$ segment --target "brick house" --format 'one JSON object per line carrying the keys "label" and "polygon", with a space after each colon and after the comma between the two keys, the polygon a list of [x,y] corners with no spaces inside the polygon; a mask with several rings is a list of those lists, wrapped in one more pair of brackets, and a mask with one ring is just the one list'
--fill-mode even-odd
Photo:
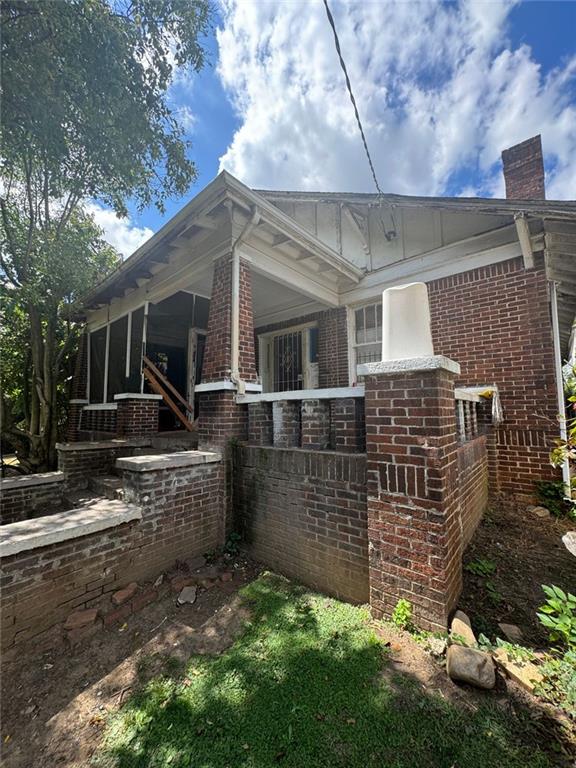
{"label": "brick house", "polygon": [[381,294],[386,287],[423,280],[428,286],[435,351],[460,363],[459,387],[497,386],[504,416],[494,436],[493,488],[503,493],[530,498],[536,479],[556,476],[548,461],[549,448],[558,431],[560,358],[567,357],[575,306],[574,285],[564,264],[576,246],[576,204],[544,200],[544,173],[539,136],[502,153],[508,199],[428,198],[387,195],[262,191],[250,189],[224,171],[87,297],[83,305],[87,333],[79,360],[71,409],[69,439],[114,433],[128,435],[187,426],[160,396],[145,397],[152,390],[142,371],[142,352],[157,364],[180,395],[167,393],[189,422],[196,421],[200,445],[218,445],[233,437],[246,437],[246,412],[235,405],[261,393],[307,392],[361,386],[358,365],[381,359]]}
{"label": "brick house", "polygon": [[[119,620],[109,594],[135,581],[149,583],[121,615],[154,597],[158,575],[172,571],[175,564],[222,546],[233,527],[242,533],[246,551],[270,568],[343,599],[369,603],[376,618],[391,612],[400,598],[411,600],[416,622],[425,629],[445,629],[462,587],[462,556],[492,496],[510,503],[532,501],[536,480],[562,477],[549,463],[549,449],[562,430],[557,415],[563,411],[561,360],[575,357],[572,330],[576,306],[576,203],[546,201],[540,137],[503,152],[507,200],[256,191],[223,172],[85,299],[77,314],[87,323],[72,384],[67,443],[58,444],[59,472],[1,480],[0,555],[2,647],[17,652],[21,644],[58,632],[72,609],[98,609],[105,623]],[[413,282],[427,284],[433,354],[383,360],[383,341],[393,324],[383,324],[383,290]],[[87,487],[97,494],[89,506],[78,506]]]}

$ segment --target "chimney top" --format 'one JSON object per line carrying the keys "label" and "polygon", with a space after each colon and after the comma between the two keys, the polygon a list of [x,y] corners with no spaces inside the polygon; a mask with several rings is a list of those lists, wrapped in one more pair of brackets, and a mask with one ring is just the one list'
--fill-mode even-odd
{"label": "chimney top", "polygon": [[541,140],[541,136],[537,135],[514,146],[502,152],[502,159],[506,190],[506,198],[523,200],[536,199],[545,199],[544,167]]}

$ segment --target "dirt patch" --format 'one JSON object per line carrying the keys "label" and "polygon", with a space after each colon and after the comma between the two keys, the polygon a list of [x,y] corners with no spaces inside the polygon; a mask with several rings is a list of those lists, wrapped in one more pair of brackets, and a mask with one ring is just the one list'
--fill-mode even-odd
{"label": "dirt patch", "polygon": [[238,563],[232,580],[199,592],[196,604],[180,606],[175,603],[177,595],[168,591],[157,601],[130,617],[125,625],[103,630],[90,642],[71,650],[61,648],[37,655],[32,649],[15,660],[3,663],[2,673],[2,768],[36,768],[59,765],[74,768],[87,765],[100,739],[107,714],[120,707],[135,687],[163,670],[171,672],[194,654],[219,654],[237,637],[248,614],[236,593],[239,588],[255,577],[258,569],[249,562]]}
{"label": "dirt patch", "polygon": [[[464,589],[458,605],[469,615],[476,633],[482,632],[489,636],[503,636],[497,625],[502,622],[518,625],[522,631],[525,645],[540,647],[547,645],[547,633],[537,619],[536,610],[546,600],[540,586],[553,584],[573,592],[576,582],[576,559],[564,546],[561,539],[566,532],[576,528],[575,521],[553,518],[539,518],[524,508],[511,505],[502,505],[486,514],[464,556]],[[487,576],[473,575],[465,567],[479,561],[487,561],[495,565],[495,571]]]}

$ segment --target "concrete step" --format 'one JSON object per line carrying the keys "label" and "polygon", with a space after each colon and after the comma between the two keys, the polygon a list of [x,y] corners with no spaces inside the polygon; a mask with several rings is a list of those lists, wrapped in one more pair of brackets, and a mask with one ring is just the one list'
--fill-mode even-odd
{"label": "concrete step", "polygon": [[122,479],[114,475],[109,476],[98,476],[90,478],[89,483],[90,489],[96,494],[111,500],[117,500],[122,499],[123,495]]}

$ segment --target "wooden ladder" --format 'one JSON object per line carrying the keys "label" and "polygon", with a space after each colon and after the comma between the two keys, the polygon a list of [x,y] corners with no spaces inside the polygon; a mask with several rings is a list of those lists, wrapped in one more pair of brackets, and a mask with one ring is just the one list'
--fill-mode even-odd
{"label": "wooden ladder", "polygon": [[187,402],[178,391],[147,356],[143,356],[143,374],[155,394],[161,395],[164,401],[173,413],[183,425],[187,431],[192,431],[196,428],[194,425],[179,408],[172,398],[168,393],[169,392],[185,407],[187,412],[194,414],[194,406]]}

